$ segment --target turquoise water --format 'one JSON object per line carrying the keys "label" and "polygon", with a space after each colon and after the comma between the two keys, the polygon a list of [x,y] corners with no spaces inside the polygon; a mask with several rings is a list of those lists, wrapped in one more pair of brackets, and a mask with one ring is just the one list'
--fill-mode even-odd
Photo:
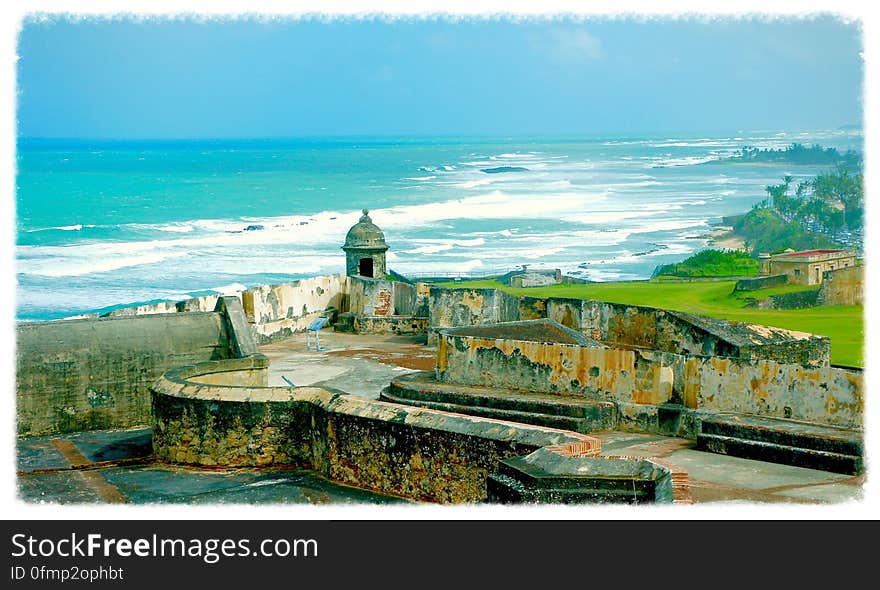
{"label": "turquoise water", "polygon": [[[405,275],[474,274],[501,272],[520,265],[561,268],[565,273],[596,281],[647,278],[657,265],[677,261],[706,246],[706,236],[724,215],[742,213],[766,197],[764,188],[787,174],[806,179],[819,168],[714,163],[742,146],[781,147],[796,142],[862,150],[863,135],[852,131],[764,132],[690,136],[563,138],[524,138],[321,139],[290,141],[81,142],[23,140],[19,142],[16,203],[17,318],[49,319],[155,299],[178,300],[209,292],[221,292],[319,274],[344,272],[342,240],[365,206],[390,243],[389,267]],[[489,174],[483,170],[502,167],[527,169]]]}

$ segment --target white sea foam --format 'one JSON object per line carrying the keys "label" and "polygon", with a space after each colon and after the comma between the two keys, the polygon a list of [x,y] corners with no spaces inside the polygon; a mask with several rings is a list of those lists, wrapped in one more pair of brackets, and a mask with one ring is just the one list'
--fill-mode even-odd
{"label": "white sea foam", "polygon": [[184,256],[186,252],[154,252],[137,255],[126,256],[96,257],[92,256],[82,257],[50,257],[20,260],[19,271],[25,274],[52,277],[62,277],[81,276],[118,270],[123,268],[157,263],[173,258]]}
{"label": "white sea foam", "polygon": [[657,143],[649,144],[649,147],[661,148],[662,147],[730,147],[731,145],[730,140],[696,140],[692,141],[680,141]]}
{"label": "white sea foam", "polygon": [[172,223],[159,225],[147,226],[158,231],[174,233],[189,233],[195,230],[194,224],[183,222],[174,222]]}
{"label": "white sea foam", "polygon": [[469,271],[483,266],[483,262],[478,259],[474,259],[462,263],[459,267],[461,271]]}
{"label": "white sea foam", "polygon": [[467,189],[474,188],[487,185],[493,182],[493,179],[490,178],[482,179],[459,183],[455,183],[454,186]]}
{"label": "white sea foam", "polygon": [[408,177],[403,179],[403,180],[416,181],[428,181],[436,178],[436,176],[425,176],[421,177]]}
{"label": "white sea foam", "polygon": [[431,254],[449,250],[450,250],[454,247],[450,244],[434,244],[422,246],[411,250],[404,251],[404,253],[413,254]]}
{"label": "white sea foam", "polygon": [[234,283],[230,284],[214,287],[207,290],[213,291],[221,295],[233,295],[241,292],[247,290],[247,286],[240,283]]}
{"label": "white sea foam", "polygon": [[687,166],[696,165],[719,159],[717,155],[711,155],[709,156],[694,156],[675,158],[669,158],[661,160],[655,163],[652,167],[664,167]]}
{"label": "white sea foam", "polygon": [[534,249],[530,249],[523,257],[527,259],[536,259],[545,257],[553,255],[564,251],[566,249],[563,247],[550,247],[552,248]]}

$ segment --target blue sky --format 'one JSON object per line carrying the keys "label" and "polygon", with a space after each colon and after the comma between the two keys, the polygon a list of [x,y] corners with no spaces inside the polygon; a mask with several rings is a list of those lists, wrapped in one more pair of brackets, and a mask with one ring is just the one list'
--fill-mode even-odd
{"label": "blue sky", "polygon": [[17,101],[19,137],[122,138],[290,137],[322,135],[455,135],[604,134],[830,128],[862,122],[862,36],[858,26],[829,17],[674,19],[463,19],[337,20],[169,19],[55,19],[24,22],[18,42]]}

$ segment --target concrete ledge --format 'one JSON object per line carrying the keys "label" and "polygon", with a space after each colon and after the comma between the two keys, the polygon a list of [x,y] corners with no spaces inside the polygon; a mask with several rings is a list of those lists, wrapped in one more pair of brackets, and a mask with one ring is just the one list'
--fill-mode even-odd
{"label": "concrete ledge", "polygon": [[490,477],[488,484],[490,500],[505,503],[633,503],[671,503],[675,500],[672,471],[666,466],[645,458],[623,457],[602,457],[561,453],[553,449],[541,448],[525,457],[510,458],[501,462],[499,473]]}
{"label": "concrete ledge", "polygon": [[360,334],[421,334],[426,332],[428,323],[428,317],[398,316],[363,316],[355,315],[353,319],[353,332]]}
{"label": "concrete ledge", "polygon": [[432,371],[423,371],[396,378],[380,396],[382,400],[422,407],[456,412],[586,433],[595,430],[611,430],[617,426],[617,411],[614,403],[581,398],[557,396],[550,394],[530,393],[483,387],[473,387],[437,382]]}

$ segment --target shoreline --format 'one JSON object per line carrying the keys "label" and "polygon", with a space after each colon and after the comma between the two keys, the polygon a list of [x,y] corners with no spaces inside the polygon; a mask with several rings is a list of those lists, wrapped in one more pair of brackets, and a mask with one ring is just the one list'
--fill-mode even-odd
{"label": "shoreline", "polygon": [[747,250],[744,238],[735,233],[734,228],[727,226],[723,226],[713,231],[710,235],[708,245],[719,248],[733,250]]}

